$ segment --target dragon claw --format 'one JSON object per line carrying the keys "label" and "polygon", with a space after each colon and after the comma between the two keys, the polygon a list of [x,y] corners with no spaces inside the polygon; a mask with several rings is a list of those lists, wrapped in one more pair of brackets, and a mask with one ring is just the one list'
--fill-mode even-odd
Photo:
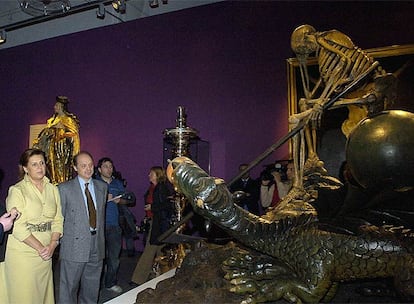
{"label": "dragon claw", "polygon": [[204,209],[204,201],[202,199],[198,198],[196,201],[196,204],[198,208],[203,209]]}
{"label": "dragon claw", "polygon": [[241,304],[250,304],[254,303],[250,297],[248,298],[247,299],[242,301]]}
{"label": "dragon claw", "polygon": [[227,273],[225,275],[225,279],[229,280],[233,280],[240,277],[245,275],[246,273],[242,271],[234,270],[229,270],[231,271],[227,271]]}
{"label": "dragon claw", "polygon": [[234,286],[230,288],[230,290],[231,292],[239,294],[254,293],[258,290],[256,283],[252,280],[246,279],[241,279],[236,281],[238,282],[235,284],[233,283]]}

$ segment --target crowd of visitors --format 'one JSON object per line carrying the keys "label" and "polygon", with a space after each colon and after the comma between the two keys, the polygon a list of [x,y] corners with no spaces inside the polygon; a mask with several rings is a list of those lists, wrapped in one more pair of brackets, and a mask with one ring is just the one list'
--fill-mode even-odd
{"label": "crowd of visitors", "polygon": [[[108,157],[101,158],[95,167],[93,157],[88,151],[81,151],[73,157],[73,166],[77,176],[55,186],[47,175],[47,158],[45,152],[35,147],[24,151],[19,160],[19,178],[17,183],[9,188],[8,195],[0,217],[0,297],[4,303],[98,303],[102,273],[104,288],[117,294],[123,292],[117,281],[123,237],[130,257],[135,255],[134,241],[137,237],[136,219],[128,207],[135,205],[135,194],[126,190],[126,182],[120,173],[116,171],[112,159]],[[140,258],[133,276],[133,281],[140,285],[149,279],[154,259],[163,246],[157,239],[168,227],[173,205],[170,201],[171,190],[167,182],[164,168],[156,166],[151,168],[149,172],[150,186],[144,197],[146,214],[146,219],[149,223],[146,248]],[[52,266],[52,258],[57,248],[59,260],[59,294],[55,294]]]}

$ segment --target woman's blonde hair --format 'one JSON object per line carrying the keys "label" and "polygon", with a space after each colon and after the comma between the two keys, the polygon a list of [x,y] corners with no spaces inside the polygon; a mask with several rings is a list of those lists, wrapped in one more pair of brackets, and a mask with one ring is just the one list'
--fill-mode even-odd
{"label": "woman's blonde hair", "polygon": [[155,174],[157,179],[157,183],[165,182],[167,180],[165,170],[160,166],[154,166],[152,167],[151,167],[150,171],[153,171]]}

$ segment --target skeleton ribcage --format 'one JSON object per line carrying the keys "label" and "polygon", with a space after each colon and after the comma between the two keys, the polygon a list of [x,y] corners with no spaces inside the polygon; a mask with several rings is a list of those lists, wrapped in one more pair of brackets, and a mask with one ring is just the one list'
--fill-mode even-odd
{"label": "skeleton ribcage", "polygon": [[333,90],[338,91],[342,89],[342,87],[355,79],[367,70],[372,64],[375,61],[359,48],[355,47],[351,49],[335,44],[333,46],[338,52],[333,52],[324,48],[320,49],[319,56],[319,72],[325,84],[329,84],[333,87],[328,91],[332,92]]}

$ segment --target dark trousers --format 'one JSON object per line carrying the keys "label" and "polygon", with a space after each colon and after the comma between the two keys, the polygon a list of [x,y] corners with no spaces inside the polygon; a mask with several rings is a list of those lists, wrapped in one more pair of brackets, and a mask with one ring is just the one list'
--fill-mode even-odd
{"label": "dark trousers", "polygon": [[128,237],[124,237],[125,241],[126,248],[128,256],[134,255],[135,253],[135,240],[132,238]]}
{"label": "dark trousers", "polygon": [[106,266],[105,281],[105,287],[109,288],[117,284],[117,274],[119,269],[120,261],[120,255],[122,243],[122,229],[118,226],[107,226],[105,230],[106,252],[106,257],[105,262]]}

